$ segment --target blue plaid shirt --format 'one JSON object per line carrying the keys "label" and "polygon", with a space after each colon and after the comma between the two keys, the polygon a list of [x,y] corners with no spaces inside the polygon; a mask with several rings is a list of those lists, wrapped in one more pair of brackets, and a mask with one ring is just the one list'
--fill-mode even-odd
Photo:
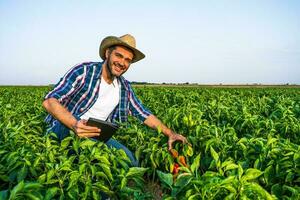
{"label": "blue plaid shirt", "polygon": [[[96,101],[98,97],[100,86],[102,66],[102,62],[86,62],[75,66],[69,70],[59,82],[55,86],[53,90],[48,93],[44,98],[47,99],[52,97],[58,99],[59,102],[65,107],[78,119],[86,112],[91,108]],[[117,78],[121,85],[120,94],[120,99],[118,104],[110,115],[108,120],[114,123],[122,123],[127,121],[128,115],[132,115],[138,119],[142,122],[152,113],[142,105],[135,95],[129,82],[122,76]],[[56,125],[58,121],[50,114],[46,117],[45,121],[50,124],[50,129]]]}

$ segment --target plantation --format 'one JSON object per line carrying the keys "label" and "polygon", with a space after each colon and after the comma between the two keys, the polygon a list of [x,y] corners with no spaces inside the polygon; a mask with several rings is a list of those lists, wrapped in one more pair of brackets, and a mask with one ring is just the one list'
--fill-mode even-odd
{"label": "plantation", "polygon": [[136,93],[144,104],[168,126],[187,137],[192,146],[176,143],[171,153],[167,151],[167,138],[161,134],[142,125],[131,117],[128,124],[123,126],[114,137],[133,151],[141,166],[131,168],[129,159],[122,150],[111,149],[101,142],[95,142],[88,139],[80,139],[72,134],[59,143],[53,134],[45,136],[46,128],[44,121],[46,114],[41,104],[44,96],[50,89],[49,87],[0,87],[0,199],[101,199],[101,191],[106,193],[111,199],[206,199],[300,199],[300,90],[296,88],[259,88],[251,89],[184,87],[135,87]]}

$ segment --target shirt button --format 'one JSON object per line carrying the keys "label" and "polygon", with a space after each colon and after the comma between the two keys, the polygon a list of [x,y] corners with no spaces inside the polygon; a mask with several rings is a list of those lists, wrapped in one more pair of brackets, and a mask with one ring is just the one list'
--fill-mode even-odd
{"label": "shirt button", "polygon": [[83,112],[84,109],[82,108],[81,107],[80,112]]}

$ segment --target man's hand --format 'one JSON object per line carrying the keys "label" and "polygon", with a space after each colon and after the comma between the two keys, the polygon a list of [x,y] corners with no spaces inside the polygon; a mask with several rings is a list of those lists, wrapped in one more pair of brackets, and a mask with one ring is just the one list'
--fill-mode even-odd
{"label": "man's hand", "polygon": [[183,136],[179,134],[176,133],[164,125],[156,116],[152,115],[150,115],[144,122],[145,124],[151,128],[156,129],[156,130],[160,129],[163,134],[169,137],[168,142],[168,149],[169,151],[173,148],[172,147],[173,142],[177,141],[181,141],[183,144],[187,144],[188,143],[187,139]]}
{"label": "man's hand", "polygon": [[172,146],[173,142],[177,141],[181,141],[183,144],[188,144],[188,143],[187,139],[183,136],[179,134],[175,133],[173,131],[171,132],[173,133],[168,136],[169,137],[168,142],[168,149],[169,151],[174,148]]}
{"label": "man's hand", "polygon": [[80,137],[92,137],[99,136],[101,131],[99,128],[86,125],[87,121],[83,120],[77,121],[77,119],[63,106],[61,104],[56,98],[50,97],[52,98],[47,99],[43,101],[43,106],[47,111],[49,113],[54,117],[61,122],[67,127],[72,130]]}
{"label": "man's hand", "polygon": [[81,121],[77,121],[72,127],[73,131],[77,134],[78,137],[88,137],[86,138],[92,137],[99,136],[101,131],[102,130],[96,127],[86,125],[87,121],[85,120],[79,120]]}

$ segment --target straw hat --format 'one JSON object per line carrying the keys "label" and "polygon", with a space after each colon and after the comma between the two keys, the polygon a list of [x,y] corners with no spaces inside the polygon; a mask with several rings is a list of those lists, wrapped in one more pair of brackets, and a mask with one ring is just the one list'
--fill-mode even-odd
{"label": "straw hat", "polygon": [[112,46],[118,45],[126,47],[132,50],[134,55],[132,62],[133,63],[138,61],[144,58],[145,56],[142,52],[137,49],[136,48],[136,43],[135,39],[132,35],[128,34],[127,34],[120,37],[113,36],[109,36],[103,39],[100,45],[99,52],[100,57],[104,60],[105,60],[105,53],[106,49]]}

